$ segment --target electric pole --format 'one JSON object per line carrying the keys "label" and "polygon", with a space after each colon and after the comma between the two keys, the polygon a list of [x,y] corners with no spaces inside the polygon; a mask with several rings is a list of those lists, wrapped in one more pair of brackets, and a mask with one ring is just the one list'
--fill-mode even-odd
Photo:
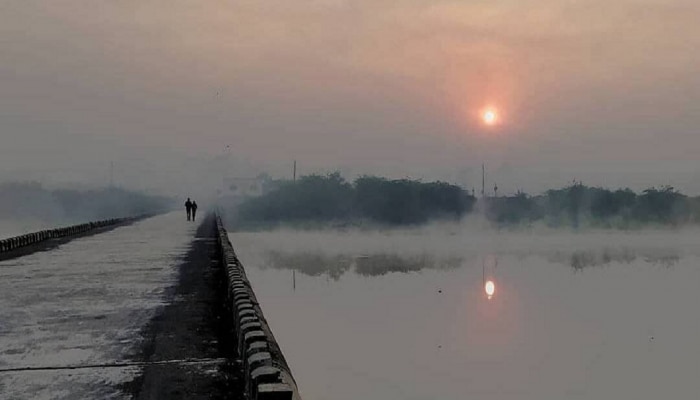
{"label": "electric pole", "polygon": [[485,166],[483,162],[482,165],[482,181],[481,196],[484,197],[485,195]]}

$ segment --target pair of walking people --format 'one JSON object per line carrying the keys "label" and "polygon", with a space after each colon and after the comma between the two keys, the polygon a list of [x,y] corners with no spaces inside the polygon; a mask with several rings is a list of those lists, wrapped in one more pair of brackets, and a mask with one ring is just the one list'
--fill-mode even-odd
{"label": "pair of walking people", "polygon": [[195,221],[198,206],[196,202],[197,201],[192,201],[189,197],[185,203],[185,206],[187,214],[187,220],[190,221]]}

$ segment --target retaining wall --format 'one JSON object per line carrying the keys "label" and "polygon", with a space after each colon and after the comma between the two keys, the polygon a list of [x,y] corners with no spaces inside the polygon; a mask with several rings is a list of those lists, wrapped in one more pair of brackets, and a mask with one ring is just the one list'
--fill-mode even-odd
{"label": "retaining wall", "polygon": [[242,265],[238,259],[224,227],[221,219],[218,215],[216,219],[217,239],[220,251],[221,264],[225,269],[227,280],[227,304],[232,312],[236,335],[237,349],[243,363],[243,369],[246,393],[250,400],[301,400],[296,383],[293,378],[289,367],[267,323]]}
{"label": "retaining wall", "polygon": [[146,217],[144,216],[135,217],[112,219],[86,223],[67,227],[41,231],[10,238],[4,240],[0,240],[0,253],[5,253],[43,242],[51,239],[62,238],[83,234],[92,230],[134,221]]}

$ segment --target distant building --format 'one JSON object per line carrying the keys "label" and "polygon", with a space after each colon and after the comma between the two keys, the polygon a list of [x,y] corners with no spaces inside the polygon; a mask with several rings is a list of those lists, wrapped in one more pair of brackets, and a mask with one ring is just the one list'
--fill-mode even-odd
{"label": "distant building", "polygon": [[233,178],[224,178],[224,194],[229,195],[245,197],[253,197],[262,195],[264,192],[264,180],[260,179],[260,177],[233,177]]}

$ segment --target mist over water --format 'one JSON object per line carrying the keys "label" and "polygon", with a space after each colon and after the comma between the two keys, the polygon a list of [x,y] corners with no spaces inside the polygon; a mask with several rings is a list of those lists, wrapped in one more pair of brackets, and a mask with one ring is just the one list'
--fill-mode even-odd
{"label": "mist over water", "polygon": [[[479,399],[606,398],[691,398],[700,391],[698,379],[700,312],[698,230],[585,231],[549,230],[511,232],[494,230],[471,224],[433,224],[419,228],[399,230],[352,230],[237,232],[230,235],[270,323],[286,355],[305,399]],[[487,282],[492,282],[493,296],[486,294]]]}

